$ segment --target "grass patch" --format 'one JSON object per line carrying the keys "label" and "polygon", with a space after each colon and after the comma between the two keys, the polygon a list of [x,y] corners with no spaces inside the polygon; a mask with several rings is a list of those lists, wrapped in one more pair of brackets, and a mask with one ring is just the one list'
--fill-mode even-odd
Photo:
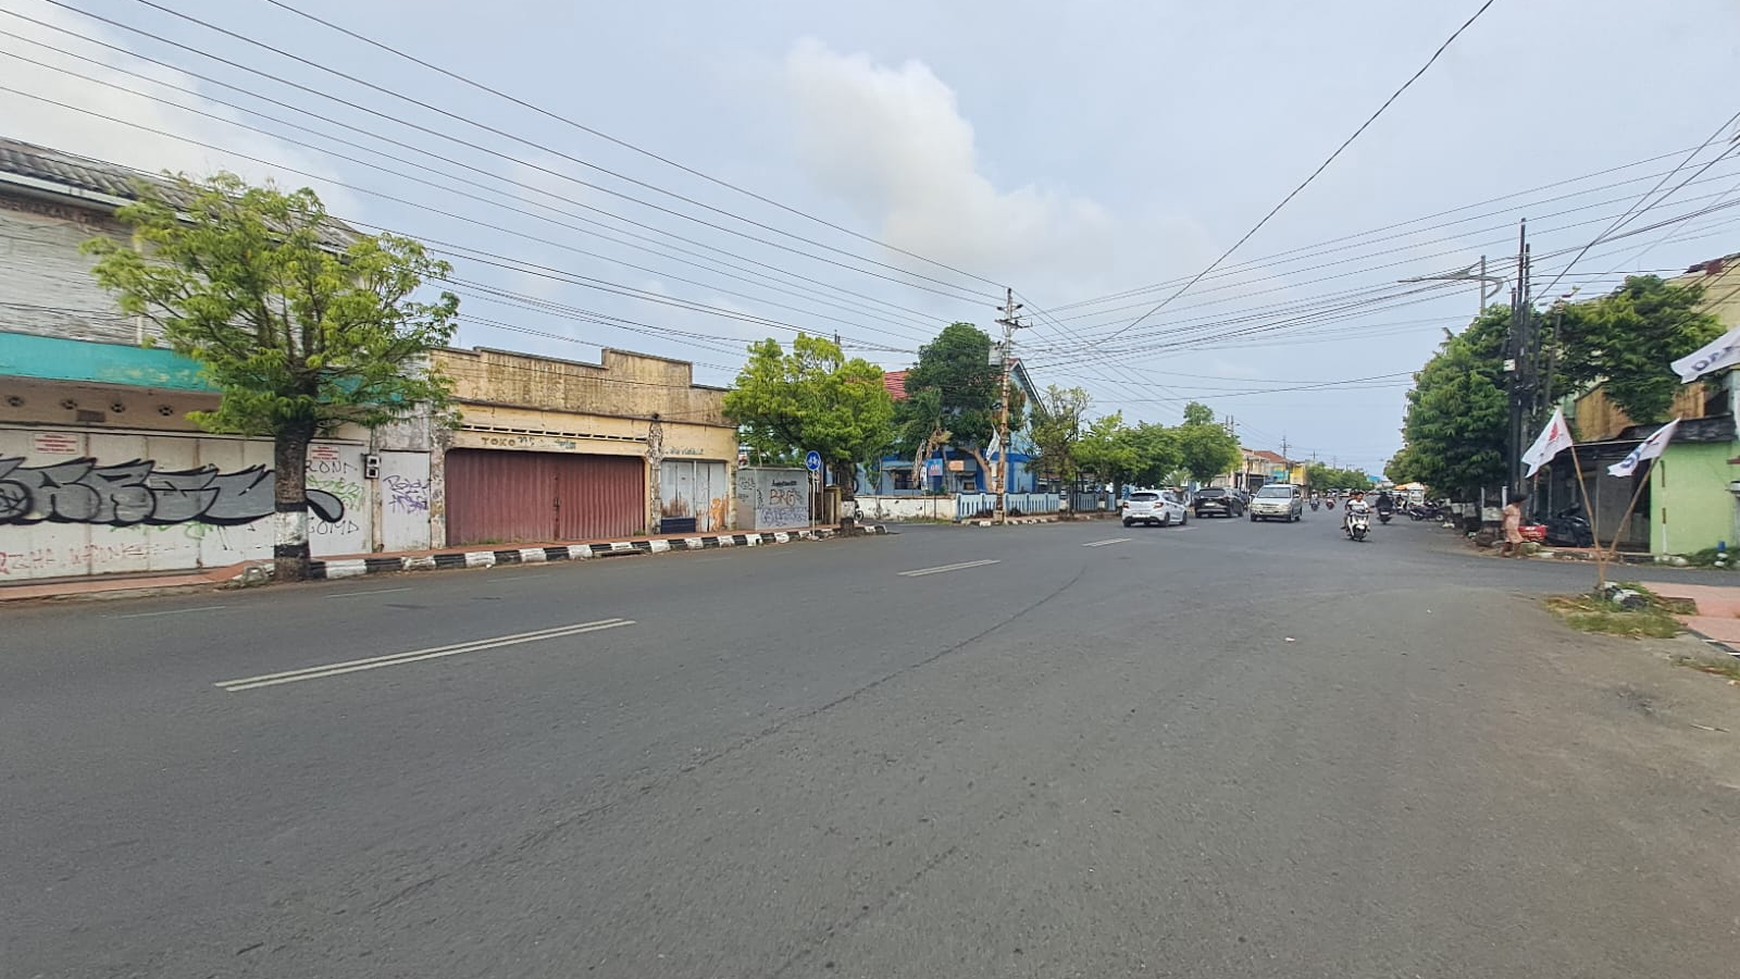
{"label": "grass patch", "polygon": [[1675,658],[1674,662],[1679,665],[1717,676],[1740,682],[1740,658],[1725,656],[1707,658],[1684,656]]}
{"label": "grass patch", "polygon": [[1596,595],[1560,596],[1548,599],[1547,606],[1570,627],[1580,632],[1605,634],[1631,638],[1670,638],[1679,634],[1683,629],[1660,598],[1639,590],[1647,602],[1640,608],[1628,609]]}

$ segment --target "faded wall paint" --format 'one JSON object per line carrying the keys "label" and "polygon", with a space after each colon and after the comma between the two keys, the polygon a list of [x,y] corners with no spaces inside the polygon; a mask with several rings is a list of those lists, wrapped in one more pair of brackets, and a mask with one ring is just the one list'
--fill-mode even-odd
{"label": "faded wall paint", "polygon": [[[219,567],[272,556],[270,442],[198,435],[12,428],[0,429],[0,580]],[[322,441],[311,448],[307,475],[311,498],[310,545],[317,556],[363,553],[370,550],[373,495],[363,476],[363,446]]]}

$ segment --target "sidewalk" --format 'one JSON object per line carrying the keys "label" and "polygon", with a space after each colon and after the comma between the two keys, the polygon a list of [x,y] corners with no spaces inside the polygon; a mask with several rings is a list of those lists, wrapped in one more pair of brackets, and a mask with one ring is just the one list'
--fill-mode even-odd
{"label": "sidewalk", "polygon": [[1733,649],[1740,649],[1740,586],[1721,586],[1671,582],[1639,581],[1640,585],[1663,598],[1690,601],[1696,609],[1695,614],[1675,616],[1687,629],[1707,639],[1721,643]]}
{"label": "sidewalk", "polygon": [[[748,546],[766,546],[800,540],[826,540],[840,535],[836,526],[778,531],[692,535],[645,535],[622,540],[601,540],[506,548],[451,548],[324,557],[311,562],[309,580],[329,580],[379,574],[445,569],[477,568]],[[0,602],[77,597],[132,597],[161,592],[230,586],[251,576],[264,580],[271,562],[249,562],[222,568],[185,570],[173,572],[53,579],[0,585]],[[859,533],[873,535],[890,533],[884,524],[860,525]]]}

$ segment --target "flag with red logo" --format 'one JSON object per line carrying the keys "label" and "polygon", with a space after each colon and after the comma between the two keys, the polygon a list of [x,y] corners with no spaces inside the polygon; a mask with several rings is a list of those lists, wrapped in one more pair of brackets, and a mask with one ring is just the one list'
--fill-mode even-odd
{"label": "flag with red logo", "polygon": [[1556,409],[1547,426],[1523,455],[1522,460],[1527,466],[1526,477],[1531,477],[1544,465],[1560,452],[1574,444],[1567,424],[1561,409]]}

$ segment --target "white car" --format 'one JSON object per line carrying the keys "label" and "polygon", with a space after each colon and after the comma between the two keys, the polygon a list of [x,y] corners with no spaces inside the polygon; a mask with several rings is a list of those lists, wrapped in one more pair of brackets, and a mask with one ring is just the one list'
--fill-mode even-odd
{"label": "white car", "polygon": [[1138,523],[1168,527],[1175,523],[1182,525],[1188,523],[1189,509],[1182,502],[1163,492],[1152,490],[1133,491],[1125,504],[1122,523],[1126,528]]}

